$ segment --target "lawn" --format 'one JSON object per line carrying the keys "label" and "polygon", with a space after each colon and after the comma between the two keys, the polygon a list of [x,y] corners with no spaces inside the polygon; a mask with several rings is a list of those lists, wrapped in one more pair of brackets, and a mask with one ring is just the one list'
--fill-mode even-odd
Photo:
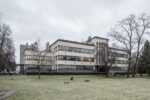
{"label": "lawn", "polygon": [[[50,75],[48,76],[41,76],[41,80],[37,79],[37,76],[13,76],[13,80],[11,80],[11,76],[0,76],[0,90],[18,90],[17,94],[14,95],[5,99],[6,100],[150,100],[150,79],[142,78],[123,78],[125,77],[117,78],[107,78],[102,76],[96,75],[78,75],[74,76],[74,80],[70,82],[70,76],[60,75]],[[85,82],[83,81],[87,79],[91,80],[89,82]],[[64,82],[69,82],[69,84],[64,84]]]}

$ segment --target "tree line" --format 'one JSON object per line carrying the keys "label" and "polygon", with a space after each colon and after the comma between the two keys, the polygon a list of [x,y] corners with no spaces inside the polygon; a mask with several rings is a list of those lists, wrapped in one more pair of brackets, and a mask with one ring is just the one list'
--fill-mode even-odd
{"label": "tree line", "polygon": [[16,66],[15,57],[15,49],[12,37],[11,33],[12,35],[12,32],[10,26],[4,23],[0,23],[0,74],[7,72],[10,73],[10,71],[14,71]]}
{"label": "tree line", "polygon": [[144,48],[139,58],[138,66],[137,71],[137,72],[141,74],[141,77],[143,73],[147,73],[150,77],[150,42],[147,40],[144,45]]}
{"label": "tree line", "polygon": [[[139,15],[141,16],[136,16],[133,14],[121,20],[112,28],[108,34],[115,42],[119,42],[121,48],[127,51],[128,55],[128,64],[127,77],[130,77],[130,73],[132,73],[132,77],[135,77],[135,75],[137,71],[142,74],[143,73],[148,73],[150,76],[149,72],[150,60],[149,55],[150,57],[149,50],[149,42],[145,40],[147,39],[145,37],[149,35],[150,23],[150,17],[145,14]],[[12,33],[11,29],[8,25],[4,23],[0,23],[0,73],[6,71],[10,72],[10,70],[15,70],[16,65],[15,58],[15,49],[12,37]],[[115,57],[110,58],[108,55],[113,55],[112,51],[107,46],[103,49],[105,50],[98,49],[102,51],[100,52],[99,52],[103,61],[105,66],[108,66],[106,67],[107,71],[106,69],[107,76],[110,68],[111,70],[111,67],[115,60]],[[41,55],[41,53],[39,49],[40,54],[38,55]],[[101,52],[104,51],[106,52]],[[145,46],[144,44],[145,42]]]}
{"label": "tree line", "polygon": [[[108,34],[114,41],[120,43],[120,47],[127,51],[128,55],[128,64],[127,77],[130,77],[130,73],[132,73],[132,77],[135,77],[135,75],[137,71],[138,68],[137,68],[141,61],[143,64],[143,60],[141,58],[142,55],[145,56],[144,59],[145,61],[145,59],[149,60],[148,59],[142,52],[143,51],[144,53],[144,43],[146,40],[146,38],[145,37],[149,35],[150,23],[150,17],[145,14],[139,15],[141,16],[136,16],[133,14],[125,18],[120,21],[112,28]],[[143,66],[141,65],[141,67],[145,67]]]}

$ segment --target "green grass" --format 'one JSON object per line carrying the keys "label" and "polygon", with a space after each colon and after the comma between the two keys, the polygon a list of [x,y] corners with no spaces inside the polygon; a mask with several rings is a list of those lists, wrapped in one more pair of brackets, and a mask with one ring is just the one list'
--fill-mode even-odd
{"label": "green grass", "polygon": [[[140,78],[123,78],[125,77],[117,78],[108,78],[96,75],[78,75],[74,76],[74,80],[70,82],[70,76],[57,75],[52,75],[50,76],[41,76],[41,80],[37,79],[37,76],[13,76],[14,80],[11,80],[11,76],[0,76],[0,90],[16,90],[19,92],[18,93],[12,96],[5,99],[6,100],[150,100],[150,79]],[[85,82],[83,81],[87,79],[91,80],[89,81],[91,82]],[[69,84],[64,84],[65,81],[69,81]]]}

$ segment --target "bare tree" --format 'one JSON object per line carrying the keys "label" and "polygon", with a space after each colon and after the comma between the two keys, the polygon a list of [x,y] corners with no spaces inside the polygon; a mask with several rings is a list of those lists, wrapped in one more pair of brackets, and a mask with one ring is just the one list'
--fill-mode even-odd
{"label": "bare tree", "polygon": [[16,66],[15,65],[15,50],[14,45],[11,38],[8,40],[7,41],[7,45],[6,43],[7,48],[5,49],[6,53],[5,54],[6,68],[8,71],[9,73],[11,69],[11,72],[13,70],[14,71]]}
{"label": "bare tree", "polygon": [[144,14],[142,14],[139,18],[134,20],[135,28],[135,32],[136,36],[135,41],[137,44],[136,45],[136,49],[135,54],[136,52],[135,61],[133,67],[132,77],[135,77],[136,69],[139,58],[140,55],[142,50],[143,50],[143,45],[144,47],[143,43],[145,42],[144,37],[144,35],[148,34],[148,31],[150,27],[150,23],[149,16],[147,16]]}
{"label": "bare tree", "polygon": [[144,34],[145,36],[148,32],[150,22],[149,24],[149,17],[144,14],[141,15],[141,16],[137,18],[135,15],[131,15],[128,17],[122,20],[113,28],[111,30],[109,33],[109,37],[110,36],[114,39],[121,43],[121,44],[123,47],[127,52],[129,57],[128,58],[128,66],[127,77],[131,76],[130,75],[132,60],[133,62],[132,57],[133,53],[137,52],[136,53],[136,58],[134,55],[134,62],[132,70],[133,76],[134,77],[135,75],[136,67],[139,57],[140,54],[142,49],[144,38]]}
{"label": "bare tree", "polygon": [[5,24],[0,24],[0,71],[3,71],[4,74],[4,70],[8,69],[7,70],[13,69],[10,67],[12,67],[11,64],[13,62],[15,62],[15,50],[13,42],[11,35],[11,30],[9,26]]}
{"label": "bare tree", "polygon": [[45,61],[46,54],[46,50],[45,52],[44,49],[41,45],[40,40],[39,38],[36,43],[35,41],[35,47],[33,48],[34,50],[33,49],[34,53],[34,54],[36,57],[36,64],[38,67],[38,71],[39,75],[38,73],[38,79],[40,79],[41,70],[42,66],[46,65],[45,64],[46,59]]}
{"label": "bare tree", "polygon": [[115,61],[115,57],[114,53],[111,48],[108,47],[108,44],[102,43],[101,46],[102,44],[102,48],[100,45],[97,53],[97,54],[99,57],[100,62],[101,62],[100,66],[106,67],[105,68],[106,77],[108,77],[109,73],[109,71],[112,67],[112,65],[113,65]]}

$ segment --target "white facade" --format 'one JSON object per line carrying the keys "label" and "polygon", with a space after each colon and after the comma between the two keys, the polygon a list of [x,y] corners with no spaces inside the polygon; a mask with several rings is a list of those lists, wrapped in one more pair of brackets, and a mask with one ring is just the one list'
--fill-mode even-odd
{"label": "white facade", "polygon": [[[103,46],[103,44],[107,45],[109,44],[109,40],[104,38],[98,37],[94,37],[90,39],[92,40],[86,42],[86,43],[71,41],[59,39],[52,44],[50,45],[46,45],[46,48],[45,52],[46,58],[43,65],[47,66],[50,70],[55,71],[77,71],[75,70],[82,71],[96,71],[96,66],[100,66],[101,65],[101,61],[99,56],[97,55],[98,49],[102,48]],[[31,45],[21,45],[20,48],[20,63],[23,64],[31,66],[33,65],[37,65],[37,61],[33,58],[37,55],[35,51],[31,49],[32,48],[34,44]],[[127,52],[123,51],[124,50],[115,49],[111,48],[112,51],[116,53],[115,65],[114,63],[112,69],[125,70],[127,70],[128,64],[128,57]],[[29,47],[30,47],[30,49],[25,49]]]}
{"label": "white facade", "polygon": [[[117,67],[121,70],[127,70],[128,66],[128,55],[126,51],[113,48],[111,48],[112,51],[117,53],[118,55],[118,56],[115,57],[115,63],[111,66],[116,67]],[[123,56],[124,54],[124,58]],[[119,55],[119,54],[120,54],[121,55]],[[115,68],[114,67],[114,69],[115,69]]]}
{"label": "white facade", "polygon": [[[77,69],[77,67],[80,69],[79,67],[88,67],[87,70],[90,66],[92,70],[93,68],[94,70],[94,45],[87,44],[75,42],[63,40],[57,40],[55,43],[50,46],[52,53],[53,51],[54,57],[54,69],[58,70],[61,69],[66,69],[72,67],[74,67],[74,69]],[[77,60],[78,58],[81,59],[79,58],[83,59],[81,58],[88,59],[93,59],[93,63],[92,61],[81,60]],[[85,53],[84,50],[87,51],[91,51],[91,53]],[[68,60],[64,60],[65,58],[65,56],[67,58],[68,56]],[[64,58],[60,59],[59,58],[60,56],[64,57]]]}

